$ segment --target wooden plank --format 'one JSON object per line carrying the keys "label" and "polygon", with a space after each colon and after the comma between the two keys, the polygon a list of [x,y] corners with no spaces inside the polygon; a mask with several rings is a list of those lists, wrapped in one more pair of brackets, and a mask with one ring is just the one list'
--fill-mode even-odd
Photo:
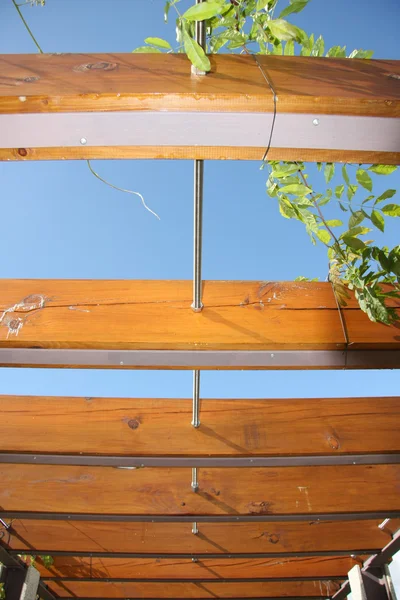
{"label": "wooden plank", "polygon": [[336,592],[340,587],[340,581],[333,581],[328,579],[323,581],[304,581],[253,583],[224,583],[220,582],[204,583],[197,582],[193,583],[122,583],[60,582],[51,582],[51,589],[62,597],[72,597],[70,596],[101,598],[171,598],[262,598],[286,596],[293,597],[321,597],[325,598]]}
{"label": "wooden plank", "polygon": [[[211,56],[212,72],[205,77],[191,77],[190,64],[185,55],[117,54],[16,54],[0,55],[0,113],[148,110],[163,110],[213,112],[273,112],[273,100],[271,91],[253,57],[233,55]],[[332,114],[395,117],[400,116],[400,97],[396,75],[400,75],[400,61],[269,56],[258,59],[272,80],[279,102],[279,110],[283,112]]]}
{"label": "wooden plank", "polygon": [[[355,521],[313,521],[293,523],[288,522],[219,524],[215,523],[201,523],[198,536],[192,534],[190,525],[183,523],[123,523],[60,521],[14,520],[5,538],[11,548],[23,551],[30,550],[34,554],[36,550],[48,551],[91,552],[192,553],[267,553],[325,551],[337,551],[346,550],[360,554],[365,550],[377,550],[385,546],[390,540],[390,532],[383,531],[377,526],[381,523],[375,520]],[[394,519],[389,522],[388,528],[394,533],[400,525],[400,521]]]}
{"label": "wooden plank", "polygon": [[37,566],[43,578],[80,578],[150,579],[202,580],[213,579],[246,579],[255,578],[260,579],[311,578],[332,578],[341,577],[346,578],[348,572],[354,565],[366,560],[367,556],[349,557],[320,557],[255,559],[199,559],[194,563],[191,558],[183,559],[128,559],[77,557],[55,557],[53,565],[47,568],[38,560]]}
{"label": "wooden plank", "polygon": [[[192,293],[192,281],[18,280],[0,280],[0,348],[12,348],[166,350],[340,350],[346,346],[343,328],[331,285],[326,283],[270,282],[204,282],[203,302],[205,307],[201,313],[191,311]],[[342,312],[349,339],[349,349],[378,350],[400,350],[400,340],[397,328],[374,323],[359,309],[353,299]]]}
{"label": "wooden plank", "polygon": [[[58,160],[109,159],[157,159],[226,160],[251,160],[262,161],[265,151],[265,147],[241,147],[219,146],[212,147],[202,146],[129,146],[82,146],[78,147],[65,147],[55,148],[51,147],[35,148],[0,148],[0,161]],[[383,152],[374,151],[296,148],[280,148],[272,147],[268,154],[268,160],[316,162],[379,164],[400,165],[400,152]]]}
{"label": "wooden plank", "polygon": [[400,414],[400,397],[242,400],[201,399],[201,426],[195,430],[191,425],[192,411],[192,399],[139,399],[0,396],[0,452],[21,452],[86,454],[202,456],[207,455],[227,456],[264,455],[303,455],[400,452],[400,439],[398,425]]}
{"label": "wooden plank", "polygon": [[[205,77],[191,77],[189,63],[184,55],[114,54],[74,54],[56,55],[0,55],[0,114],[6,114],[142,111],[222,113],[273,113],[273,96],[254,58],[249,56],[220,55],[211,57],[212,71]],[[280,115],[300,114],[314,116],[326,115],[380,118],[397,118],[400,114],[400,98],[397,81],[400,71],[399,61],[269,56],[258,58],[273,84],[278,98],[278,130]],[[44,160],[90,158],[156,158],[261,160],[266,147],[203,146],[190,140],[184,146],[174,146],[174,140],[145,147],[128,145],[131,141],[115,146],[110,139],[110,147],[98,147],[89,143],[83,147],[59,139],[55,145],[51,142],[33,143],[44,148],[26,147],[33,142],[16,142],[20,147],[0,149],[0,160]],[[290,160],[400,164],[400,151],[392,145],[382,147],[382,140],[366,151],[363,143],[355,144],[355,150],[345,146],[341,149],[330,142],[323,144],[323,137],[333,127],[329,125],[322,137],[303,148],[286,148],[284,141],[273,143],[269,155],[273,160]],[[301,146],[293,140],[286,145]],[[300,139],[304,144],[306,136],[301,133]]]}
{"label": "wooden plank", "polygon": [[5,511],[26,511],[160,515],[224,515],[291,514],[389,511],[398,509],[398,483],[400,475],[400,465],[260,468],[246,469],[198,469],[199,490],[194,494],[190,486],[191,472],[190,468],[147,468],[132,470],[104,467],[86,467],[2,464],[0,470],[1,485],[0,492],[0,508]]}

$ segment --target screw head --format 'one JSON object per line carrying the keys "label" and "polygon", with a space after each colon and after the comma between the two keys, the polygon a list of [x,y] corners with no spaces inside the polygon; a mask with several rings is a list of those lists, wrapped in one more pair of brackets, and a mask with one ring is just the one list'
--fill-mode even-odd
{"label": "screw head", "polygon": [[84,137],[83,136],[80,140],[80,142],[82,145],[86,145],[87,143],[87,139]]}
{"label": "screw head", "polygon": [[314,118],[312,122],[314,126],[318,126],[319,124],[319,120],[318,118]]}
{"label": "screw head", "polygon": [[125,364],[124,363],[123,361],[119,361],[121,362],[119,363],[121,366]]}

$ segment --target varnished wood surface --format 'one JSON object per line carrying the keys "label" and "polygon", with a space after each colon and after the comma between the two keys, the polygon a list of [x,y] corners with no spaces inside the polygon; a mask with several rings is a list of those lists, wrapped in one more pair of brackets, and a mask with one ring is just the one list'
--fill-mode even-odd
{"label": "varnished wood surface", "polygon": [[188,553],[265,553],[335,551],[347,550],[351,553],[362,554],[363,550],[378,550],[387,544],[400,525],[400,520],[392,519],[384,532],[378,527],[381,521],[373,520],[284,522],[260,523],[201,523],[198,534],[193,536],[190,524],[184,523],[119,522],[111,523],[96,521],[62,521],[14,520],[4,539],[14,549],[25,551],[30,550],[34,555],[36,550],[48,551],[93,552]]}
{"label": "varnished wood surface", "polygon": [[200,403],[201,423],[199,428],[192,428],[192,399],[139,399],[13,396],[0,396],[0,452],[29,452],[85,454],[206,456],[287,455],[400,452],[400,439],[398,427],[400,415],[400,397],[243,400],[202,399]]}
{"label": "varnished wood surface", "polygon": [[253,583],[227,583],[219,582],[203,583],[199,582],[191,583],[139,583],[51,582],[51,589],[62,597],[68,597],[72,596],[98,598],[171,598],[255,598],[287,596],[293,597],[298,596],[327,598],[340,588],[341,582],[327,579],[322,581],[304,581]]}
{"label": "varnished wood surface", "polygon": [[[235,147],[179,146],[134,146],[102,147],[81,146],[75,147],[54,148],[50,147],[36,148],[0,148],[0,161],[58,160],[101,159],[152,159],[229,160],[247,160],[262,161],[265,151],[265,147],[260,148],[252,147]],[[276,160],[314,162],[357,163],[369,164],[374,163],[399,165],[400,161],[400,152],[383,152],[374,151],[292,148],[278,148],[272,147],[268,153],[268,160]]]}
{"label": "varnished wood surface", "polygon": [[136,514],[141,515],[222,515],[299,514],[386,511],[399,510],[398,489],[400,478],[400,465],[390,465],[262,468],[242,469],[198,468],[199,490],[194,494],[191,488],[191,468],[145,468],[130,470],[107,467],[86,467],[2,464],[0,468],[0,509],[11,511]]}
{"label": "varnished wood surface", "polygon": [[239,558],[233,559],[199,559],[194,563],[191,558],[183,559],[159,559],[149,558],[131,559],[76,557],[55,557],[53,565],[47,568],[38,560],[37,566],[43,578],[76,578],[155,579],[197,580],[212,579],[248,579],[252,578],[263,579],[317,577],[346,577],[349,570],[355,565],[365,560],[367,556],[361,555],[354,558],[349,557],[328,557],[324,556],[299,558],[293,557],[288,558],[252,559]]}
{"label": "varnished wood surface", "polygon": [[[0,283],[0,348],[27,348],[175,350],[340,350],[346,347],[345,334],[331,285],[327,283],[215,281],[205,281],[203,289],[204,308],[201,313],[192,312],[192,281],[40,280],[18,280],[2,279]],[[349,349],[377,350],[386,349],[400,350],[399,328],[372,323],[352,299],[341,312],[348,336]]]}
{"label": "varnished wood surface", "polygon": [[[120,54],[53,54],[13,55],[0,56],[0,113],[149,110],[272,112],[273,100],[271,91],[253,57],[240,55],[215,55],[211,57],[212,72],[205,77],[193,77],[190,73],[190,63],[184,55]],[[279,100],[279,112],[357,115],[393,117],[400,115],[400,95],[397,77],[400,73],[400,61],[268,56],[258,58],[271,80]]]}

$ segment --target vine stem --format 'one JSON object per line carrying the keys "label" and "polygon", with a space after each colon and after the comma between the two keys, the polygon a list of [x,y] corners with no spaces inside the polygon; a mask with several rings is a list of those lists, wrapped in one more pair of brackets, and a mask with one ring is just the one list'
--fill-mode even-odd
{"label": "vine stem", "polygon": [[16,0],[12,0],[12,2],[14,6],[17,11],[19,16],[23,23],[31,38],[38,49],[40,53],[44,53],[31,30],[25,19],[19,6],[16,2]]}

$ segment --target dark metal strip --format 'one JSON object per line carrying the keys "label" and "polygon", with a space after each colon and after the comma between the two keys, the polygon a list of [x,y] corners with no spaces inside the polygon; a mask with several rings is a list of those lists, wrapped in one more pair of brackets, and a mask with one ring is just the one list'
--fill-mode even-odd
{"label": "dark metal strip", "polygon": [[[38,550],[31,547],[29,551],[36,556],[50,556],[54,557],[59,556],[126,559],[185,559],[189,560],[193,559],[197,560],[222,559],[262,559],[285,558],[328,557],[371,555],[375,554],[380,551],[369,549],[325,551],[289,552],[255,553],[193,553],[189,554],[179,553],[144,553],[122,552],[106,552],[72,551]],[[13,549],[8,552],[12,555],[17,555],[26,552],[26,550]]]}
{"label": "dark metal strip", "polygon": [[157,583],[161,584],[182,583],[258,583],[278,582],[313,581],[343,581],[348,575],[344,574],[340,576],[323,576],[307,577],[303,576],[295,577],[282,577],[260,578],[201,578],[176,579],[170,578],[118,578],[80,577],[43,577],[43,580],[51,582],[71,582],[114,583]]}
{"label": "dark metal strip", "polygon": [[159,467],[177,468],[184,467],[192,468],[197,467],[220,468],[267,467],[324,466],[357,465],[390,464],[400,463],[400,454],[361,454],[324,456],[319,455],[303,456],[276,456],[212,457],[208,456],[198,457],[158,456],[109,456],[87,455],[51,454],[0,453],[0,463],[21,464],[66,465],[126,468]]}
{"label": "dark metal strip", "polygon": [[1,518],[25,520],[47,520],[117,522],[149,522],[153,523],[162,522],[171,523],[175,522],[186,523],[197,522],[220,523],[247,522],[307,522],[330,521],[379,520],[383,520],[387,518],[400,518],[400,510],[357,513],[322,513],[290,514],[224,515],[135,515],[117,514],[83,513],[40,512],[24,511],[16,511],[2,510],[0,514]]}
{"label": "dark metal strip", "polygon": [[[280,596],[276,597],[268,596],[258,597],[236,598],[229,598],[229,600],[294,600],[321,600],[321,598],[326,599],[326,595],[319,595],[317,596]],[[116,600],[115,597],[79,597],[75,596],[71,597],[63,596],[63,600]],[[158,598],[146,598],[146,600],[161,600]],[[181,598],[178,600],[194,600],[190,599]],[[118,600],[124,600],[124,597],[120,597]],[[134,600],[131,595],[129,600]]]}
{"label": "dark metal strip", "polygon": [[18,348],[0,348],[0,366],[48,367],[105,368],[114,368],[163,369],[167,368],[186,369],[217,369],[221,368],[242,369],[301,369],[305,368],[326,369],[370,369],[387,369],[400,368],[400,350],[351,350],[311,351],[307,350],[291,351],[236,351],[195,351],[122,350],[42,349]]}

